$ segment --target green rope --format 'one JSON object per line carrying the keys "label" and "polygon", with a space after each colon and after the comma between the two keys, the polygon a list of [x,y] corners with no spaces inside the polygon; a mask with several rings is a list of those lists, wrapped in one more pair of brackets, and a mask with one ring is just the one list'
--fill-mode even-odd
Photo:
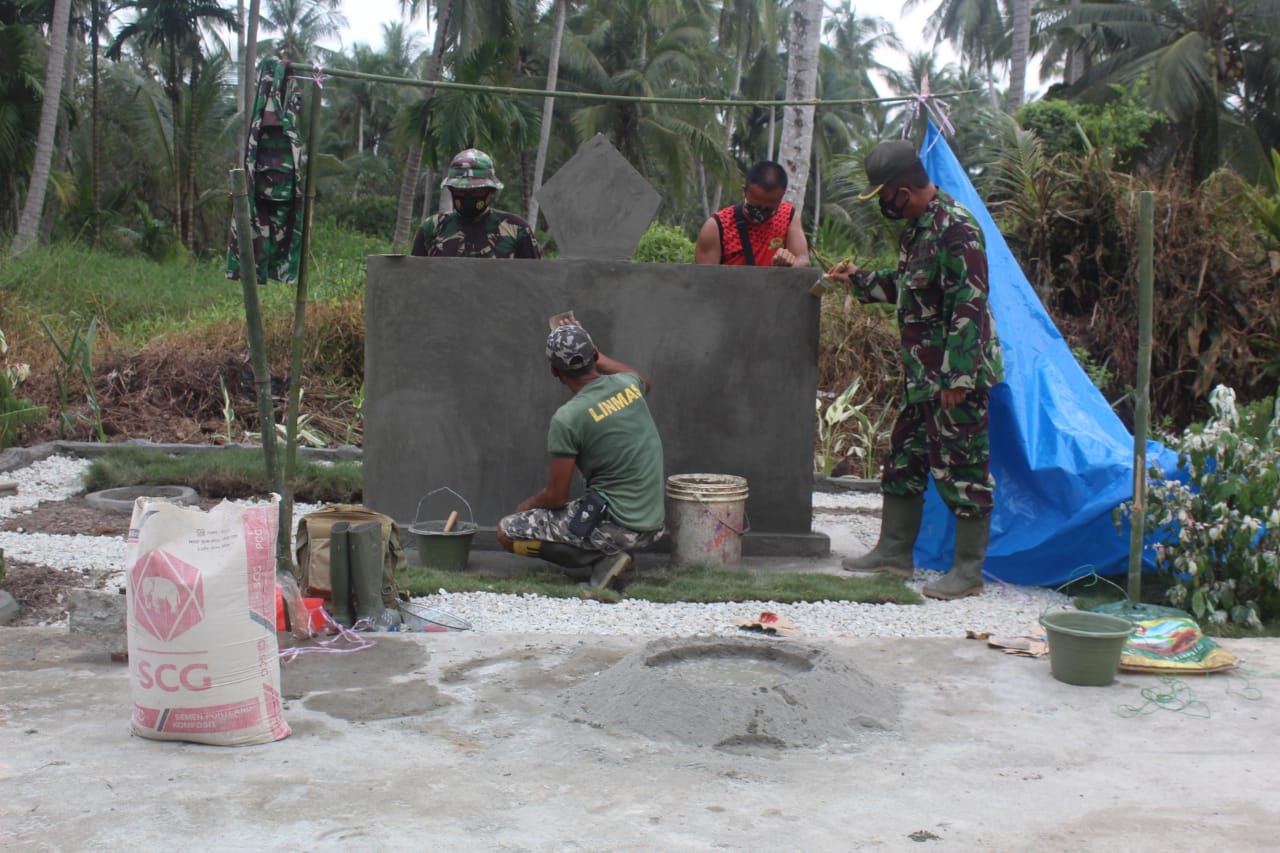
{"label": "green rope", "polygon": [[1192,689],[1186,684],[1178,679],[1168,676],[1161,676],[1160,679],[1165,689],[1155,686],[1143,688],[1141,692],[1144,702],[1141,706],[1121,705],[1116,708],[1116,713],[1123,718],[1130,718],[1153,713],[1159,710],[1166,710],[1177,713],[1182,713],[1192,717],[1207,719],[1211,717],[1211,711],[1208,705],[1200,701]]}
{"label": "green rope", "polygon": [[[911,95],[874,98],[844,99],[802,99],[760,100],[737,98],[691,98],[611,94],[557,90],[553,91],[447,81],[431,81],[299,64],[289,66],[297,76],[322,80],[327,77],[360,80],[423,88],[489,93],[544,98],[558,98],[596,101],[733,107],[750,106],[767,107],[800,105],[798,106],[851,105],[908,102],[920,100],[920,96]],[[945,93],[931,93],[927,98],[951,98],[982,91],[976,88]]]}

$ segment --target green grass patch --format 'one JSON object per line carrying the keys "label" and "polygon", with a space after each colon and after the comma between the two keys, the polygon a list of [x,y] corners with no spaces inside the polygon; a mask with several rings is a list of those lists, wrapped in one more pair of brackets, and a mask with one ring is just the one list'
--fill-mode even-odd
{"label": "green grass patch", "polygon": [[235,311],[243,312],[239,286],[222,278],[211,264],[164,265],[139,256],[120,256],[69,243],[62,243],[28,251],[0,266],[0,291],[5,291],[5,302],[19,308],[33,321],[43,318],[60,337],[95,316],[127,345],[139,346],[156,335],[185,328],[189,319],[212,312],[229,316]]}
{"label": "green grass patch", "polygon": [[[0,324],[11,336],[16,329],[30,339],[43,339],[37,321],[43,318],[60,338],[96,316],[126,348],[139,348],[155,338],[226,321],[245,319],[241,283],[226,279],[224,258],[165,265],[139,255],[121,255],[92,249],[78,243],[59,243],[29,250],[18,257],[0,262]],[[330,222],[315,223],[308,300],[315,302],[333,302],[363,295],[367,255],[391,251],[385,242],[339,228]],[[271,281],[259,289],[263,315],[293,315],[296,287]]]}
{"label": "green grass patch", "polygon": [[[90,491],[129,486],[175,484],[190,486],[206,497],[239,499],[265,495],[267,490],[264,460],[261,451],[247,448],[231,448],[219,451],[176,456],[152,449],[126,446],[109,449],[106,455],[93,461],[85,476],[85,486]],[[359,503],[362,496],[362,468],[358,462],[341,461],[328,465],[300,458],[294,480],[296,500],[311,503]]]}
{"label": "green grass patch", "polygon": [[590,597],[605,601],[618,601],[624,598],[664,603],[684,602],[699,603],[762,601],[784,603],[838,601],[873,603],[922,604],[924,600],[900,579],[889,575],[849,578],[820,573],[774,572],[768,570],[738,571],[698,566],[644,570],[620,593],[613,590],[594,592],[584,589],[554,568],[534,563],[528,571],[511,577],[498,577],[473,571],[451,572],[418,566],[410,567],[407,591],[414,596],[435,594],[442,589],[452,593],[476,591],[512,594],[531,594],[562,598]]}

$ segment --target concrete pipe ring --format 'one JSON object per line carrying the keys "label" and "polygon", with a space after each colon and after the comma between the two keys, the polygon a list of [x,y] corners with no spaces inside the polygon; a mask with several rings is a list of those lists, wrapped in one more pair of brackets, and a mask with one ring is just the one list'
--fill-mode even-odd
{"label": "concrete pipe ring", "polygon": [[86,495],[85,500],[90,507],[111,512],[131,513],[136,499],[140,497],[146,497],[182,505],[195,504],[198,500],[198,493],[192,487],[176,485],[145,485],[143,486],[119,487],[93,492]]}

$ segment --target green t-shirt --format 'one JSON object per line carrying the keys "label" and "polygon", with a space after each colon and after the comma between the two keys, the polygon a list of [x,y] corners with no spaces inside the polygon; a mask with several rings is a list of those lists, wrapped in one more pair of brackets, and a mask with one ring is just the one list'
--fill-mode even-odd
{"label": "green t-shirt", "polygon": [[665,518],[662,446],[658,432],[643,396],[644,382],[636,373],[604,375],[587,385],[557,410],[552,418],[548,439],[548,450],[552,456],[576,457],[576,464],[586,480],[588,489],[600,492],[608,502],[610,515],[617,524],[638,531],[651,531],[662,526]]}

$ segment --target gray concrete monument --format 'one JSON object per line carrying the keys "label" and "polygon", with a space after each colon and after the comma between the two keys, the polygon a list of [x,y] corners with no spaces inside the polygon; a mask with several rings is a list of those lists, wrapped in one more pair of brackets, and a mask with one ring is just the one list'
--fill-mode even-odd
{"label": "gray concrete monument", "polygon": [[[540,199],[566,259],[538,261],[392,256],[369,257],[365,307],[364,504],[406,523],[444,519],[457,506],[440,493],[418,506],[426,494],[446,486],[466,498],[480,527],[488,529],[546,483],[550,460],[545,447],[550,416],[569,394],[551,374],[544,353],[548,316],[572,309],[603,351],[647,374],[655,384],[648,401],[663,441],[667,474],[716,473],[746,476],[751,494],[746,505],[750,530],[742,545],[746,554],[815,555],[829,552],[828,538],[810,531],[820,301],[809,293],[814,270],[634,263],[629,258],[658,204],[657,195],[602,137],[589,141],[546,187]],[[477,547],[494,546],[492,534],[476,538]]]}
{"label": "gray concrete monument", "polygon": [[575,155],[535,194],[563,258],[622,260],[631,258],[660,204],[661,197],[601,133],[581,146]]}

